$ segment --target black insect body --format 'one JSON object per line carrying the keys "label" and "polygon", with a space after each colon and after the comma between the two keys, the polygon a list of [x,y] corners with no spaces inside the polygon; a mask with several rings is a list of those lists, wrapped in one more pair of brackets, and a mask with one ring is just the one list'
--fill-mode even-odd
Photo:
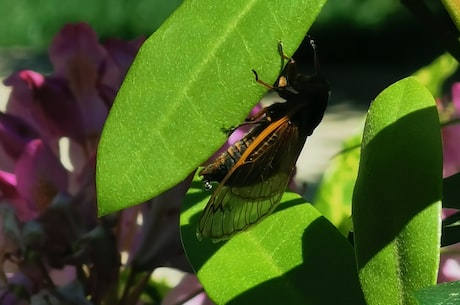
{"label": "black insect body", "polygon": [[220,155],[213,163],[202,169],[199,173],[203,178],[205,187],[211,188],[211,181],[219,182],[201,216],[197,230],[197,237],[209,237],[214,241],[225,240],[257,223],[266,217],[277,207],[286,188],[297,160],[306,140],[322,120],[329,98],[329,85],[326,79],[318,73],[318,64],[314,42],[311,39],[310,43],[314,50],[316,75],[308,76],[297,73],[295,61],[283,53],[281,44],[279,44],[279,53],[283,60],[288,60],[285,74],[280,76],[275,87],[259,80],[257,73],[253,71],[257,82],[270,89],[276,91],[285,102],[275,103],[265,108],[242,124],[254,126],[250,132]]}

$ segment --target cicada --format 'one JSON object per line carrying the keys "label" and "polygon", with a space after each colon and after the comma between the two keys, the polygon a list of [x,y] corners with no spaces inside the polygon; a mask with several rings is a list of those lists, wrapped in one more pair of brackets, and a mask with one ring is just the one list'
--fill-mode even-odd
{"label": "cicada", "polygon": [[[281,43],[278,44],[278,50],[281,57],[282,69],[281,75],[273,86],[259,79],[257,72],[253,70],[256,82],[276,92],[285,102],[278,102],[266,107],[239,126],[248,125],[253,127],[243,138],[231,146],[212,163],[200,171],[205,187],[210,189],[213,181],[219,183],[202,213],[197,230],[197,238],[208,237],[214,241],[224,240],[251,227],[268,216],[278,205],[286,188],[298,158],[307,138],[311,135],[322,119],[328,103],[330,87],[328,82],[319,72],[319,67],[314,40],[309,40],[314,52],[315,75],[309,76],[297,73],[294,59],[284,54]],[[286,59],[288,63],[283,70]]]}

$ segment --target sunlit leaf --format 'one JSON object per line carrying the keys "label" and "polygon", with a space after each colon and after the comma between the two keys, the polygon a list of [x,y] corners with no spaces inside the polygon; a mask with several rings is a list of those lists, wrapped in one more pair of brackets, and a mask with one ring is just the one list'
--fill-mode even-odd
{"label": "sunlit leaf", "polygon": [[385,89],[374,101],[369,111],[364,131],[359,171],[353,197],[353,225],[355,236],[355,248],[361,285],[368,304],[414,304],[413,292],[418,289],[435,284],[439,260],[440,230],[440,216],[442,189],[442,149],[438,116],[434,100],[429,91],[413,78],[406,78]]}
{"label": "sunlit leaf", "polygon": [[458,66],[458,61],[449,54],[447,53],[443,55],[438,57],[433,62],[417,71],[412,75],[431,92],[433,96],[437,97],[441,97],[442,95],[443,84],[447,78],[453,74],[457,70]]}
{"label": "sunlit leaf", "polygon": [[138,203],[153,197],[178,183],[211,155],[225,141],[226,135],[222,130],[237,125],[266,92],[265,88],[256,83],[251,69],[257,70],[261,78],[269,83],[274,82],[280,71],[281,61],[276,47],[279,41],[283,42],[285,52],[290,55],[296,50],[326,0],[294,0],[289,2],[276,0],[198,1],[186,0],[156,32],[142,46],[119,92],[106,123],[99,146],[97,165],[97,189],[99,213],[104,214]]}
{"label": "sunlit leaf", "polygon": [[196,234],[198,220],[205,205],[209,199],[210,194],[202,189],[201,181],[196,179],[186,198],[181,216],[181,230],[183,243],[187,256],[209,296],[218,304],[336,304],[364,304],[362,293],[358,281],[352,246],[316,209],[292,192],[285,194],[280,205],[273,214],[254,227],[236,236],[225,242],[213,243],[208,239],[198,240]]}

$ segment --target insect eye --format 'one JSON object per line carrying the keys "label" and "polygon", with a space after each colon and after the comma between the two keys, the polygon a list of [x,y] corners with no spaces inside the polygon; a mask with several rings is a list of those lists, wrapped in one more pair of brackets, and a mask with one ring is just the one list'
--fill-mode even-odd
{"label": "insect eye", "polygon": [[288,82],[286,78],[287,77],[282,76],[280,76],[278,82],[278,87],[286,87],[288,86]]}

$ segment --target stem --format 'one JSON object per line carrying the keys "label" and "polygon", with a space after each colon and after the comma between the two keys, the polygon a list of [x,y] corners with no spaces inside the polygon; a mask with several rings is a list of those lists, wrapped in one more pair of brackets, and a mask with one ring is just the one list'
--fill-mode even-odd
{"label": "stem", "polygon": [[130,268],[128,278],[125,284],[125,286],[123,290],[122,296],[119,303],[121,305],[126,305],[126,303],[131,286],[134,281],[135,276],[133,271]]}
{"label": "stem", "polygon": [[460,123],[460,118],[456,118],[443,122],[441,122],[441,126],[442,128],[445,127],[458,124]]}

